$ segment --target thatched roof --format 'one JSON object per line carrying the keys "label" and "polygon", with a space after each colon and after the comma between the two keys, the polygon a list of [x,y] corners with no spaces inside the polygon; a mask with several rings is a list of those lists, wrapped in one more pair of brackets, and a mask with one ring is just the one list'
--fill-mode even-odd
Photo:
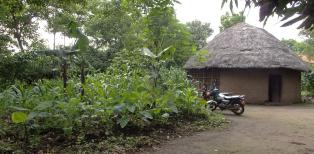
{"label": "thatched roof", "polygon": [[245,23],[239,23],[234,26],[229,28],[225,30],[219,34],[211,41],[208,44],[204,49],[208,51],[207,54],[198,54],[190,58],[186,63],[184,67],[186,69],[218,68],[285,68],[297,70],[302,71],[306,71],[309,69],[307,65],[284,44],[272,35],[263,29],[255,27]]}

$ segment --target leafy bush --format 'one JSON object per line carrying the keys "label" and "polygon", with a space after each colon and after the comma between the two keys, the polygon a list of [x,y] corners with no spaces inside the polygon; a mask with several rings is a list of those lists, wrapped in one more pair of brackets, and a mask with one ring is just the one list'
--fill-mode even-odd
{"label": "leafy bush", "polygon": [[[118,73],[102,73],[89,76],[88,77],[84,86],[85,94],[82,98],[80,91],[81,84],[76,80],[70,80],[67,87],[64,92],[61,80],[42,80],[33,85],[28,85],[21,83],[15,85],[0,93],[0,124],[6,127],[1,127],[1,138],[9,138],[16,141],[23,141],[25,147],[37,147],[40,145],[60,141],[60,135],[64,141],[71,140],[79,141],[97,136],[107,136],[129,128],[137,130],[168,122],[170,118],[181,116],[188,118],[190,116],[208,116],[209,111],[206,110],[204,101],[198,98],[196,90],[187,79],[184,71],[174,68],[167,69],[163,68],[161,71],[161,86],[155,87],[149,75],[143,76],[136,73],[130,73],[124,70]],[[27,119],[24,122],[25,115],[27,115]],[[52,140],[47,141],[47,137]]]}
{"label": "leafy bush", "polygon": [[[28,83],[32,83],[35,81],[42,79],[56,79],[60,74],[61,57],[57,57],[56,51],[51,51],[47,50],[45,51],[37,51],[31,52],[19,53],[12,55],[8,54],[4,55],[5,54],[0,54],[0,89],[3,89],[10,85],[14,84],[15,81],[24,81]],[[86,54],[86,58],[89,63],[89,71],[93,70],[97,70],[103,72],[109,67],[110,63],[111,62],[107,60],[111,58],[110,57],[107,52],[102,52],[94,50]],[[69,69],[69,76],[78,76],[79,72],[77,66],[75,62],[77,57],[72,56],[68,60],[68,65],[73,69]]]}
{"label": "leafy bush", "polygon": [[308,95],[309,95],[313,96],[314,94],[314,72],[313,65],[310,72],[306,72],[302,74],[302,91]]}
{"label": "leafy bush", "polygon": [[39,54],[35,52],[27,52],[25,53],[18,53],[14,55],[0,55],[0,82],[2,86],[0,88],[3,88],[9,85],[14,83],[15,80],[25,81],[29,83],[36,81],[39,79],[48,78],[53,78],[58,75],[58,73],[53,71],[54,68],[58,67],[58,58],[53,56],[48,56]]}

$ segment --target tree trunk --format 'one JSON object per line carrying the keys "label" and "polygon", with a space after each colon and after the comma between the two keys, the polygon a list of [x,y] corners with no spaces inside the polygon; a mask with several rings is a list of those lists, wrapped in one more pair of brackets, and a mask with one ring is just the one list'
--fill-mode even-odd
{"label": "tree trunk", "polygon": [[22,53],[23,52],[24,52],[23,44],[21,39],[20,34],[17,33],[15,36],[18,42],[19,47]]}
{"label": "tree trunk", "polygon": [[14,36],[17,40],[19,47],[21,51],[21,52],[25,52],[24,51],[23,45],[21,37],[21,32],[20,30],[18,21],[17,21],[15,16],[12,12],[11,16],[12,14],[12,18],[14,22],[14,30],[15,28]]}
{"label": "tree trunk", "polygon": [[62,73],[63,83],[64,93],[67,86],[67,64],[66,60],[63,60],[62,69]]}
{"label": "tree trunk", "polygon": [[53,50],[55,50],[55,40],[56,32],[54,30],[53,35]]}
{"label": "tree trunk", "polygon": [[84,64],[81,64],[81,78],[80,76],[81,82],[81,87],[82,85],[81,90],[81,96],[84,96],[84,89],[83,85],[85,85],[85,75]]}

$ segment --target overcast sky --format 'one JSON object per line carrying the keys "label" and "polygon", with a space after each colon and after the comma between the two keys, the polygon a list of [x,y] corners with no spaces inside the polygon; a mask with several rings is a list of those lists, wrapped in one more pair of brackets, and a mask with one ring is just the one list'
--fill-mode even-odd
{"label": "overcast sky", "polygon": [[[196,19],[201,21],[210,23],[212,28],[214,29],[214,33],[209,39],[209,40],[219,33],[220,19],[221,15],[223,15],[229,11],[228,4],[221,10],[221,0],[179,0],[181,4],[175,4],[176,15],[180,22],[185,23]],[[247,23],[261,28],[265,28],[269,32],[279,39],[285,38],[286,39],[295,39],[301,41],[303,38],[299,36],[298,37],[299,31],[296,27],[301,23],[297,23],[288,27],[279,27],[283,24],[277,16],[271,17],[268,21],[265,27],[263,27],[263,23],[259,21],[259,9],[254,7],[250,9],[247,9],[245,13]],[[46,24],[42,23],[40,31],[42,38],[46,40],[50,48],[54,47],[53,46],[53,35],[44,31]],[[64,42],[63,37],[57,34],[56,39],[56,45],[63,45]],[[244,0],[239,0],[239,8],[234,11],[238,12],[243,10],[244,4]],[[73,44],[73,39],[66,39],[66,44]]]}
{"label": "overcast sky", "polygon": [[[195,19],[199,20],[203,22],[209,22],[214,30],[214,34],[211,38],[219,32],[220,20],[220,16],[223,15],[230,10],[227,4],[222,10],[221,7],[221,0],[179,0],[181,4],[176,4],[175,7],[177,18],[183,23],[195,20]],[[279,39],[285,38],[287,39],[291,38],[292,39],[300,40],[304,39],[299,36],[298,37],[299,31],[296,27],[301,23],[297,23],[291,26],[287,27],[279,27],[284,23],[279,20],[277,15],[273,17],[269,18],[267,24],[263,28],[263,22],[259,22],[259,9],[254,7],[246,10],[244,15],[246,15],[246,23],[265,29]],[[238,12],[244,9],[244,0],[239,0],[239,8],[233,12]]]}

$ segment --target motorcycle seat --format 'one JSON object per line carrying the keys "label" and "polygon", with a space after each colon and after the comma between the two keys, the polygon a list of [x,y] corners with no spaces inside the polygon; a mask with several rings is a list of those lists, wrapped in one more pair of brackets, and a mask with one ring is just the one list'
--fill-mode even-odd
{"label": "motorcycle seat", "polygon": [[224,98],[226,99],[230,99],[241,98],[245,97],[242,95],[234,95],[230,96],[225,96]]}
{"label": "motorcycle seat", "polygon": [[219,93],[225,96],[229,96],[233,93],[224,92],[223,93]]}

